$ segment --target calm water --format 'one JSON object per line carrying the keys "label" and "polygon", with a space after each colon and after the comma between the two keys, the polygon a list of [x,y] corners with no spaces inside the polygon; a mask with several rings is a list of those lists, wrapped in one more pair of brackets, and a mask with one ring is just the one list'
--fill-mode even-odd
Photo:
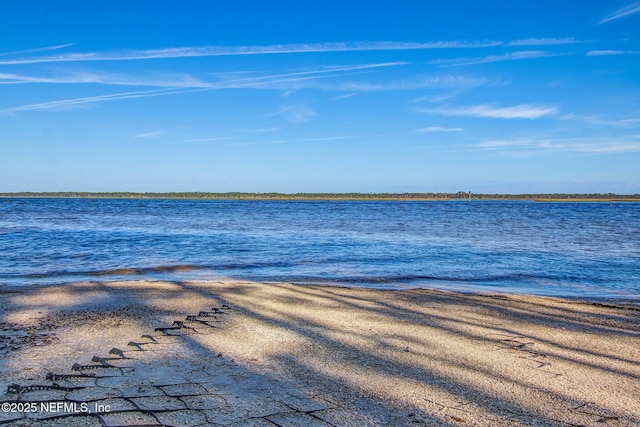
{"label": "calm water", "polygon": [[301,283],[335,283],[366,287],[425,287],[471,291],[501,291],[589,298],[640,298],[640,203],[561,203],[452,201],[448,202],[258,201],[99,200],[95,199],[0,199],[0,285],[21,285],[70,282],[79,280],[158,279],[180,280],[214,278],[230,278]]}

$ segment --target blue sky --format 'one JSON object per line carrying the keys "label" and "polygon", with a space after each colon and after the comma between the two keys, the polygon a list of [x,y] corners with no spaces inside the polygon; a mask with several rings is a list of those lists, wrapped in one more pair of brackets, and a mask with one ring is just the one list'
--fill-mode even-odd
{"label": "blue sky", "polygon": [[640,193],[640,1],[372,1],[368,2],[330,1],[28,1],[4,0],[0,2],[0,191],[166,191],[345,192],[464,191],[514,193],[539,192],[601,192]]}

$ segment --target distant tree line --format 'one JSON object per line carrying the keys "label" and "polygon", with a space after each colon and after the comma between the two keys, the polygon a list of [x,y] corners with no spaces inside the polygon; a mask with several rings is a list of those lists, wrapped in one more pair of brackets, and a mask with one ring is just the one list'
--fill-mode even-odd
{"label": "distant tree line", "polygon": [[455,193],[437,192],[417,193],[419,192],[403,193],[282,193],[271,192],[267,193],[233,192],[216,193],[204,192],[148,192],[144,193],[128,192],[22,192],[0,193],[0,197],[7,198],[111,198],[134,199],[184,199],[195,200],[199,199],[238,200],[451,200],[462,199],[485,200],[547,200],[551,201],[572,200],[598,200],[629,201],[640,200],[640,194],[623,195],[611,193],[589,193],[585,194],[557,193],[504,194],[488,193],[475,193],[459,191]]}

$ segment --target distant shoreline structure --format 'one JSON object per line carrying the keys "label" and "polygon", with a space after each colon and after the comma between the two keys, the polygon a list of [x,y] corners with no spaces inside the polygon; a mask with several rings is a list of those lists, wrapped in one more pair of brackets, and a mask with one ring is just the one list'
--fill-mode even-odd
{"label": "distant shoreline structure", "polygon": [[595,202],[599,201],[616,202],[635,201],[640,203],[640,194],[591,193],[587,194],[555,193],[502,194],[488,193],[476,193],[459,191],[455,193],[438,192],[376,193],[280,193],[272,192],[264,193],[242,192],[131,192],[14,192],[0,193],[0,198],[79,198],[102,199],[160,199],[183,200],[316,200],[353,200],[372,201],[376,200],[421,201],[472,200],[527,200],[545,202]]}

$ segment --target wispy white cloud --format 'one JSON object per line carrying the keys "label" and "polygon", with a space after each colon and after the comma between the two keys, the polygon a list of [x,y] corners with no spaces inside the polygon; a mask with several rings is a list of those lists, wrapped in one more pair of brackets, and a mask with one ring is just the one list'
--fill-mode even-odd
{"label": "wispy white cloud", "polygon": [[584,153],[600,153],[604,154],[609,153],[640,152],[640,140],[620,140],[616,141],[606,141],[586,143],[569,143],[560,148],[567,149]]}
{"label": "wispy white cloud", "polygon": [[[420,89],[446,89],[465,90],[480,86],[487,83],[487,79],[449,74],[445,75],[429,75],[415,76],[401,80],[372,82],[354,78],[357,74],[370,73],[383,68],[409,65],[405,62],[378,63],[343,66],[326,66],[318,69],[276,74],[256,75],[240,74],[240,78],[218,80],[214,82],[206,82],[188,75],[179,75],[147,78],[80,73],[51,77],[20,76],[15,74],[0,74],[0,83],[16,82],[69,83],[97,83],[148,86],[160,86],[158,89],[119,93],[45,102],[12,107],[4,110],[5,112],[35,110],[55,110],[76,108],[87,104],[126,99],[174,95],[192,92],[225,89],[238,89],[249,88],[256,89],[289,90],[304,88],[312,88],[320,90],[356,93],[363,92]],[[291,116],[290,120],[297,122],[308,120],[313,114],[300,112]]]}
{"label": "wispy white cloud", "polygon": [[96,84],[130,86],[148,86],[182,88],[207,87],[208,84],[187,74],[152,76],[132,76],[110,73],[80,72],[68,72],[64,73],[60,73],[54,76],[40,76],[0,73],[0,84],[23,84],[32,83],[55,84]]}
{"label": "wispy white cloud", "polygon": [[291,111],[296,107],[294,106],[286,106],[288,107],[283,107],[273,112],[264,114],[259,117],[263,118],[266,118],[279,116],[287,113]]}
{"label": "wispy white cloud", "polygon": [[551,106],[538,105],[530,104],[523,104],[509,107],[496,107],[489,105],[481,105],[450,108],[423,109],[418,111],[422,112],[447,116],[477,117],[484,118],[517,119],[535,119],[553,116],[558,114],[558,108]]}
{"label": "wispy white cloud", "polygon": [[319,142],[330,142],[334,141],[347,140],[360,139],[370,137],[374,135],[349,135],[347,136],[337,136],[323,137],[305,138],[285,139],[277,140],[257,141],[235,142],[224,145],[229,146],[237,146],[260,145],[272,145],[281,144]]}
{"label": "wispy white cloud", "polygon": [[452,90],[445,93],[441,93],[436,95],[430,95],[417,98],[409,101],[411,103],[420,103],[425,102],[434,103],[438,103],[458,97],[473,87],[464,88],[466,87],[462,87],[457,89]]}
{"label": "wispy white cloud", "polygon": [[[328,91],[345,92],[352,92],[331,99],[336,100],[346,98],[361,92],[440,88],[449,89],[470,89],[487,84],[488,79],[480,77],[471,77],[452,74],[440,75],[416,75],[402,79],[380,79],[372,78],[366,80],[360,77],[365,73],[370,74],[380,68],[405,66],[412,64],[407,62],[390,62],[385,63],[335,67],[325,67],[319,70],[297,72],[265,76],[257,75],[252,72],[240,72],[241,75],[251,74],[251,77],[235,78],[236,73],[216,74],[222,78],[220,85],[227,83],[230,88],[245,85],[258,88],[288,90],[310,88]],[[327,79],[320,74],[328,74]],[[348,80],[349,76],[359,76]],[[343,77],[337,80],[333,77]],[[233,79],[227,80],[230,75]]]}
{"label": "wispy white cloud", "polygon": [[563,38],[534,38],[515,40],[508,43],[509,46],[532,46],[555,45],[583,43],[587,41],[577,40],[571,37],[565,37]]}
{"label": "wispy white cloud", "polygon": [[[133,76],[113,73],[91,72],[60,72],[54,76],[38,76],[0,73],[0,84],[48,83],[53,84],[84,84],[93,83],[109,85],[169,87],[178,88],[218,88],[225,85],[229,88],[244,86],[267,86],[273,83],[299,81],[316,78],[324,74],[335,75],[388,67],[407,65],[407,62],[390,62],[386,63],[365,64],[345,66],[329,66],[314,70],[270,75],[257,75],[214,82],[206,82],[187,74],[154,75],[146,76],[141,75]],[[298,77],[297,81],[294,77]]]}
{"label": "wispy white cloud", "polygon": [[31,49],[18,51],[6,52],[0,52],[0,56],[7,56],[20,55],[48,51],[61,49],[75,45],[77,43],[70,43],[68,44],[58,45]]}
{"label": "wispy white cloud", "polygon": [[[487,79],[454,75],[424,75],[398,80],[373,82],[352,78],[359,74],[368,73],[384,68],[405,66],[410,64],[405,62],[387,62],[385,63],[361,64],[342,66],[326,66],[318,69],[276,74],[257,75],[253,73],[236,73],[224,75],[222,79],[212,82],[207,82],[186,74],[150,76],[129,76],[120,74],[93,72],[59,72],[53,76],[31,76],[15,74],[0,74],[0,84],[48,83],[53,84],[87,84],[92,83],[110,85],[155,86],[163,89],[119,93],[45,102],[8,108],[3,111],[54,110],[76,108],[86,104],[135,98],[163,96],[199,91],[249,88],[260,89],[293,90],[303,88],[314,88],[319,90],[352,92],[344,97],[360,92],[437,88],[469,89],[486,83]],[[308,112],[290,116],[290,120],[297,122],[307,120],[313,115]]]}
{"label": "wispy white cloud", "polygon": [[372,135],[348,135],[346,136],[338,136],[324,137],[306,138],[291,140],[291,142],[318,142],[333,141],[342,140],[359,139],[366,138]]}
{"label": "wispy white cloud", "polygon": [[432,127],[427,127],[418,129],[412,132],[417,133],[422,133],[443,132],[459,132],[465,130],[462,128],[458,127],[454,128],[446,127],[434,126],[430,126]]}
{"label": "wispy white cloud", "polygon": [[616,119],[609,119],[598,116],[590,115],[580,115],[569,113],[558,117],[565,120],[575,120],[583,122],[589,124],[594,125],[598,125],[611,126],[621,128],[633,128],[640,127],[640,117],[635,117]]}
{"label": "wispy white cloud", "polygon": [[356,95],[355,93],[347,93],[349,94],[345,94],[341,95],[331,98],[331,101],[335,101],[344,99],[352,97]]}
{"label": "wispy white cloud", "polygon": [[78,98],[46,102],[8,108],[3,111],[9,112],[13,112],[33,110],[64,110],[74,108],[86,104],[117,100],[140,98],[162,96],[204,90],[202,89],[156,89],[154,90],[127,92]]}
{"label": "wispy white cloud", "polygon": [[233,137],[209,137],[207,138],[201,138],[189,139],[182,141],[187,143],[194,142],[213,142],[218,141],[231,140],[235,138]]}
{"label": "wispy white cloud", "polygon": [[[74,108],[85,104],[127,99],[173,95],[191,92],[225,89],[257,88],[270,89],[281,89],[285,84],[289,85],[320,78],[331,78],[343,76],[353,72],[384,67],[404,65],[403,61],[391,63],[370,64],[336,67],[325,67],[317,70],[242,78],[212,83],[204,83],[194,79],[195,86],[181,86],[158,89],[93,96],[71,99],[45,102],[7,108],[4,112],[12,112],[32,110],[57,110]],[[311,117],[310,113],[299,115],[293,115],[291,120],[303,120],[303,117]]]}
{"label": "wispy white cloud", "polygon": [[355,81],[343,81],[319,82],[316,86],[317,89],[327,90],[353,92],[369,92],[384,91],[443,88],[464,89],[469,89],[484,85],[489,81],[485,78],[470,77],[448,74],[450,75],[428,75],[414,76],[403,79],[386,80],[382,82],[366,81],[361,80]]}
{"label": "wispy white cloud", "polygon": [[144,138],[142,139],[151,138],[157,138],[163,136],[166,132],[162,130],[157,130],[159,131],[156,131],[141,133],[134,135],[134,138]]}
{"label": "wispy white cloud", "polygon": [[248,129],[233,129],[233,130],[238,132],[257,133],[261,133],[278,132],[282,130],[280,127],[270,127],[266,128]]}
{"label": "wispy white cloud", "polygon": [[528,138],[524,139],[515,139],[493,140],[489,140],[481,142],[474,146],[484,149],[493,149],[516,148],[548,148],[551,144],[548,139],[537,139]]}
{"label": "wispy white cloud", "polygon": [[598,25],[608,22],[616,20],[630,15],[635,14],[640,12],[640,2],[634,2],[614,12],[599,22]]}
{"label": "wispy white cloud", "polygon": [[640,137],[636,136],[622,136],[609,138],[601,137],[553,139],[555,138],[536,138],[504,140],[493,140],[485,141],[475,145],[482,150],[496,150],[506,154],[515,154],[522,152],[528,155],[538,154],[552,152],[571,152],[589,154],[608,154],[630,152],[640,152]]}
{"label": "wispy white cloud", "polygon": [[285,44],[262,46],[219,46],[185,47],[144,50],[132,50],[116,52],[94,52],[47,56],[37,56],[0,61],[0,65],[12,65],[51,62],[104,61],[114,61],[197,57],[282,54],[326,52],[359,51],[410,50],[441,49],[478,48],[498,46],[503,43],[499,41],[438,41],[425,43],[403,42],[370,42],[334,43]]}
{"label": "wispy white cloud", "polygon": [[619,127],[639,127],[640,125],[640,118],[631,118],[629,119],[623,119],[611,121],[609,121],[606,123]]}
{"label": "wispy white cloud", "polygon": [[460,66],[482,64],[487,63],[520,60],[540,58],[554,56],[558,56],[559,54],[546,51],[533,50],[531,51],[521,51],[513,52],[497,55],[492,55],[481,57],[460,58],[446,59],[433,60],[428,63],[441,66]]}
{"label": "wispy white cloud", "polygon": [[15,74],[0,73],[0,84],[13,84],[36,83],[51,83],[51,78],[46,78],[30,76],[26,76]]}
{"label": "wispy white cloud", "polygon": [[279,116],[285,116],[289,122],[294,123],[302,123],[307,122],[317,115],[317,113],[307,105],[301,104],[303,105],[297,105],[284,107],[274,112],[263,115],[260,117],[265,118]]}
{"label": "wispy white cloud", "polygon": [[[387,63],[368,64],[348,66],[332,66],[314,70],[270,75],[264,75],[228,80],[212,84],[212,86],[230,88],[237,88],[248,87],[270,89],[289,90],[309,87],[309,82],[318,79],[327,79],[366,72],[381,68],[407,65],[409,63],[403,62],[391,62]],[[319,88],[316,84],[314,87]]]}
{"label": "wispy white cloud", "polygon": [[640,51],[635,51],[625,50],[627,51],[619,50],[591,50],[593,51],[589,51],[585,54],[588,56],[598,56],[617,55],[638,54],[640,54]]}

